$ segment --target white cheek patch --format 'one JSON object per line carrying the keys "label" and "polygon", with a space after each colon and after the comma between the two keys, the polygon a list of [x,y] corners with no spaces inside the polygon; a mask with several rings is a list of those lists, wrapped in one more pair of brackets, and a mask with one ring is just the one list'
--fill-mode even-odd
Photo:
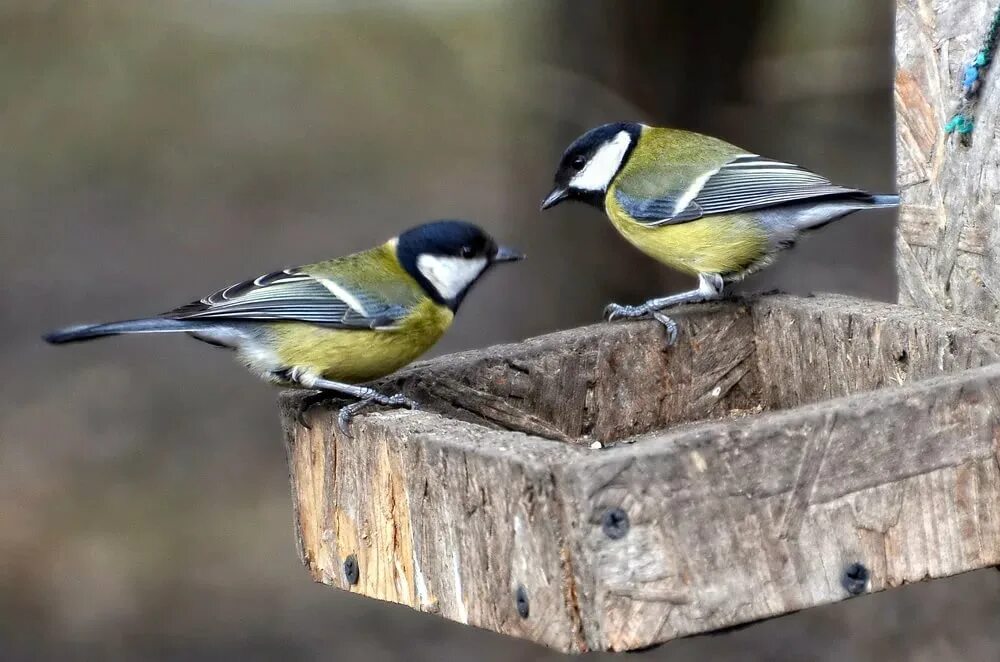
{"label": "white cheek patch", "polygon": [[621,131],[611,140],[601,145],[579,173],[574,176],[570,182],[572,188],[591,191],[602,191],[606,190],[611,180],[618,171],[632,140],[631,135],[626,131]]}
{"label": "white cheek patch", "polygon": [[459,257],[423,254],[418,257],[417,267],[421,274],[428,280],[443,299],[448,300],[454,299],[458,295],[480,276],[487,266],[487,259],[483,257],[468,259]]}

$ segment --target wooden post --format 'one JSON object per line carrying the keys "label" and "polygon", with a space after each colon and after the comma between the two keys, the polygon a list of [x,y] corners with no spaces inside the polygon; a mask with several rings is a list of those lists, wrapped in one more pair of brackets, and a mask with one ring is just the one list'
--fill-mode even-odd
{"label": "wooden post", "polygon": [[680,342],[668,348],[657,323],[602,324],[425,362],[381,382],[380,389],[402,391],[422,403],[422,411],[387,411],[357,417],[351,438],[339,433],[333,407],[313,409],[310,428],[299,426],[293,413],[301,394],[287,393],[282,400],[300,558],[319,582],[572,652],[632,649],[919,581],[1000,564],[1000,329],[996,328],[998,166],[999,72],[988,79],[971,148],[946,144],[942,134],[959,70],[976,50],[993,3],[985,0],[900,0],[897,27],[900,179],[904,197],[898,245],[901,299],[915,308],[833,296],[806,298],[778,296],[680,309]]}
{"label": "wooden post", "polygon": [[900,302],[928,309],[966,314],[994,322],[1000,318],[1000,115],[1000,63],[994,63],[982,88],[971,145],[965,148],[945,136],[943,129],[957,103],[962,75],[979,48],[997,6],[996,0],[897,0],[895,101],[897,112],[897,142],[898,180],[903,199],[897,244]]}

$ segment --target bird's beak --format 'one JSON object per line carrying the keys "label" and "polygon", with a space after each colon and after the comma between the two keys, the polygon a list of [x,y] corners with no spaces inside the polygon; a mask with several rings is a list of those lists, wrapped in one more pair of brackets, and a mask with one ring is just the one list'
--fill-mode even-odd
{"label": "bird's beak", "polygon": [[493,263],[504,262],[513,262],[521,260],[525,258],[525,255],[512,248],[504,246],[499,246],[492,260]]}
{"label": "bird's beak", "polygon": [[569,192],[567,188],[557,186],[550,192],[546,198],[542,201],[540,209],[545,210],[554,206],[569,197]]}

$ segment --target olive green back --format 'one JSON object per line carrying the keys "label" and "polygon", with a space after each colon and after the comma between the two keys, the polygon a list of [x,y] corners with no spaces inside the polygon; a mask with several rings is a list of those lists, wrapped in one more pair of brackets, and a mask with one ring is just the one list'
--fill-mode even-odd
{"label": "olive green back", "polygon": [[662,198],[679,196],[694,182],[746,151],[716,138],[686,131],[665,128],[643,127],[640,137],[629,158],[616,177],[608,191],[609,197],[615,189],[636,198]]}

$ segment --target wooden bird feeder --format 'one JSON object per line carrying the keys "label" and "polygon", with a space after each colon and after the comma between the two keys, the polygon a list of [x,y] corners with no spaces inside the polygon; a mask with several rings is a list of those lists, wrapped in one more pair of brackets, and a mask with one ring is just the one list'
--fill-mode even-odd
{"label": "wooden bird feeder", "polygon": [[988,80],[971,147],[947,144],[942,133],[958,73],[995,9],[983,0],[899,1],[897,17],[898,156],[903,197],[897,254],[903,306],[835,296],[773,296],[680,309],[680,342],[669,348],[657,323],[602,324],[424,362],[382,382],[424,403],[423,411],[382,411],[356,418],[351,439],[339,433],[333,408],[312,409],[310,430],[299,425],[291,411],[300,395],[289,393],[282,400],[300,556],[316,581],[571,652],[634,649],[918,581],[1000,564],[1000,334],[996,326],[1000,277],[1000,167],[997,150],[1000,85]]}

